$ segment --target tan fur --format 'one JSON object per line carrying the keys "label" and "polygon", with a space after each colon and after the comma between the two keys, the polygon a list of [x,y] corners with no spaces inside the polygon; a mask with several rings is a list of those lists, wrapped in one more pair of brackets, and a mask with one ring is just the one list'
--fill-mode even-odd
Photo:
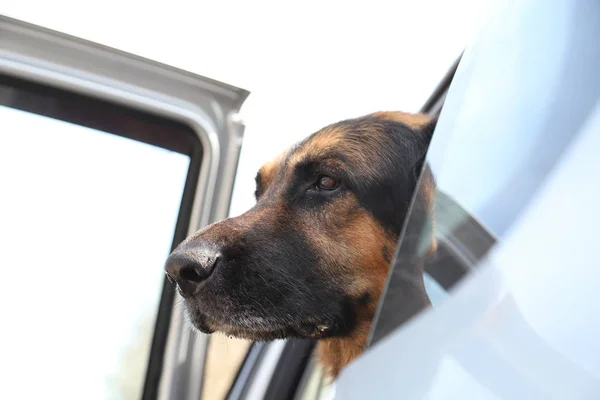
{"label": "tan fur", "polygon": [[[386,246],[391,247],[395,246],[396,240],[384,232],[380,225],[366,212],[362,212],[359,217],[339,233],[339,242],[348,243],[347,252],[351,254],[344,262],[353,267],[346,278],[349,282],[346,288],[347,294],[358,299],[363,293],[371,293],[372,297],[367,305],[358,311],[358,323],[353,333],[349,337],[326,339],[319,342],[319,352],[321,363],[326,367],[329,377],[334,378],[339,374],[343,367],[360,355],[364,350],[375,314],[378,302],[384,288],[389,268],[389,262],[386,258]],[[336,252],[335,257],[340,258],[340,254]]]}
{"label": "tan fur", "polygon": [[310,157],[318,157],[326,155],[330,151],[334,150],[343,143],[344,130],[330,129],[327,128],[318,134],[301,148],[298,152],[293,155],[290,161],[290,165],[296,165],[307,160]]}
{"label": "tan fur", "polygon": [[435,221],[435,210],[436,186],[434,178],[429,168],[425,168],[421,178],[422,184],[420,185],[417,193],[418,199],[414,206],[422,208],[421,212],[426,216],[426,225],[431,232],[430,241],[428,245],[428,250],[427,255],[432,256],[437,251],[437,240],[435,234],[436,230]]}
{"label": "tan fur", "polygon": [[277,156],[271,161],[265,164],[260,168],[259,173],[262,177],[264,188],[268,187],[273,180],[277,171],[285,157],[288,152],[283,152]]}
{"label": "tan fur", "polygon": [[408,113],[397,111],[388,112],[380,112],[374,113],[371,115],[384,119],[391,120],[402,123],[413,128],[420,128],[424,126],[431,121],[431,116],[424,114],[418,114]]}

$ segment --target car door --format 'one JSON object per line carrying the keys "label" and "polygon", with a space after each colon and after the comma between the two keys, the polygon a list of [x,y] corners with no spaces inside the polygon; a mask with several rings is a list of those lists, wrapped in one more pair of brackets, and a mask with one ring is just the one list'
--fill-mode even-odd
{"label": "car door", "polygon": [[184,325],[182,311],[171,284],[166,281],[162,266],[170,250],[193,231],[227,216],[244,127],[237,113],[249,93],[245,90],[60,33],[0,16],[0,227],[3,286],[0,309],[4,322],[0,344],[0,364],[5,371],[0,398],[125,399],[200,399],[207,338]]}
{"label": "car door", "polygon": [[595,228],[600,221],[597,205],[600,198],[596,179],[600,164],[596,155],[600,140],[600,47],[596,46],[600,31],[600,6],[596,1],[556,1],[550,9],[544,1],[506,2],[476,41],[465,51],[444,103],[427,158],[437,184],[435,219],[440,250],[434,260],[427,260],[427,271],[446,271],[441,301],[409,318],[398,318],[404,282],[403,262],[423,260],[420,247],[406,240],[407,232],[418,232],[426,221],[412,210],[408,217],[366,354],[345,370],[335,385],[336,398],[350,399],[377,398],[438,399],[543,399],[547,398],[596,399],[600,392],[600,354],[596,339],[600,333],[597,298],[600,260],[595,249]]}

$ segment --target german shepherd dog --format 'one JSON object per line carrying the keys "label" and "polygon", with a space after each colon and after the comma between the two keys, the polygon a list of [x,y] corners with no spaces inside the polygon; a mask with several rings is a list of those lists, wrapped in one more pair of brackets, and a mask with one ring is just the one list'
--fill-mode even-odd
{"label": "german shepherd dog", "polygon": [[[385,286],[392,257],[423,166],[424,159],[436,122],[430,116],[397,112],[381,112],[339,122],[321,129],[262,167],[256,177],[256,205],[242,215],[210,225],[183,241],[168,258],[165,268],[169,279],[176,283],[190,321],[194,327],[205,333],[220,332],[237,337],[260,341],[288,338],[319,339],[320,361],[332,379],[364,350],[379,300]],[[433,197],[430,189],[416,196],[413,207],[431,211]],[[420,268],[408,268],[419,283],[415,296],[426,296]],[[422,181],[433,188],[433,178],[424,171]]]}

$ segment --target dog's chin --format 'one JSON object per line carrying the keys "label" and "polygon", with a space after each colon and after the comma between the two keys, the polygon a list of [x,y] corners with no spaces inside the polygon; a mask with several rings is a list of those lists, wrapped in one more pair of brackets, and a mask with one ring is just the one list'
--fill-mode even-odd
{"label": "dog's chin", "polygon": [[216,332],[242,339],[246,339],[254,341],[270,341],[280,339],[294,338],[307,339],[321,339],[336,336],[335,331],[331,325],[326,323],[313,323],[281,324],[274,322],[267,323],[263,319],[260,323],[254,322],[249,318],[240,318],[238,323],[234,318],[229,318],[227,323],[222,323],[211,317],[197,312],[192,313],[188,313],[189,321],[194,328],[205,334],[211,334]]}

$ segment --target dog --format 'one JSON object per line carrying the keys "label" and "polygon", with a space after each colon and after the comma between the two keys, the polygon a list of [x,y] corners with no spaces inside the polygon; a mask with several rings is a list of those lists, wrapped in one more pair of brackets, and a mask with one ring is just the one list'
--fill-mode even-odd
{"label": "dog", "polygon": [[[378,112],[332,124],[311,135],[261,167],[256,177],[256,205],[242,215],[210,225],[184,240],[168,257],[165,268],[168,278],[176,284],[191,324],[203,333],[221,332],[231,336],[259,341],[289,338],[318,339],[320,361],[331,378],[335,379],[343,368],[361,354],[365,347],[380,298],[384,289],[393,255],[424,164],[425,155],[437,121],[428,115],[399,112]],[[413,207],[426,215],[432,212],[434,182],[428,169],[423,174],[424,189],[416,197]],[[406,269],[418,280],[416,298],[425,296],[421,268],[412,266]],[[418,300],[419,307],[428,301]]]}

